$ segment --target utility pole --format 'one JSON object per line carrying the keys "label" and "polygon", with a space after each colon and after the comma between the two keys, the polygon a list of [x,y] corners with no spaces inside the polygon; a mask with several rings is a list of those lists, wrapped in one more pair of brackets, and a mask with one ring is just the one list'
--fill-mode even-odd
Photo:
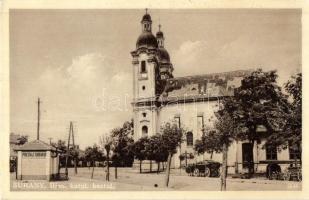
{"label": "utility pole", "polygon": [[41,102],[39,97],[37,102],[38,104],[38,113],[37,128],[37,140],[39,140],[39,136],[40,124],[40,104]]}
{"label": "utility pole", "polygon": [[73,122],[71,121],[70,123],[72,128],[71,131],[72,135],[72,139],[74,154],[74,171],[76,175],[77,173],[77,155],[74,153],[76,153],[76,149],[74,137],[74,133]]}
{"label": "utility pole", "polygon": [[68,176],[68,166],[67,168],[69,155],[70,140],[71,133],[72,123],[70,122],[69,134],[68,139],[67,147],[66,158],[66,163],[65,172],[67,178]]}
{"label": "utility pole", "polygon": [[76,148],[75,146],[74,135],[73,123],[71,120],[70,124],[68,140],[67,149],[66,158],[66,162],[65,173],[68,178],[68,163],[70,151],[70,146],[71,136],[72,134],[72,144],[74,152],[74,162],[75,174],[77,174],[77,159],[75,154]]}

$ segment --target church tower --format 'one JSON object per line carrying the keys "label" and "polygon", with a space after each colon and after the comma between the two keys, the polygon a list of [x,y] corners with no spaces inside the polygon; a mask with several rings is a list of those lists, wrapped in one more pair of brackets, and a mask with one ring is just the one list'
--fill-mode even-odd
{"label": "church tower", "polygon": [[157,98],[157,82],[160,78],[159,71],[159,64],[157,58],[157,54],[158,44],[157,39],[152,33],[152,23],[151,16],[146,12],[142,18],[141,23],[142,28],[141,33],[137,40],[136,45],[136,49],[130,53],[133,58],[132,62],[133,66],[133,96],[134,98],[132,104],[133,104],[134,118],[134,140],[138,140],[139,138],[147,136],[149,137],[156,133],[157,133]]}
{"label": "church tower", "polygon": [[164,81],[165,81],[170,78],[173,78],[172,71],[173,73],[173,66],[171,62],[170,61],[170,57],[168,51],[165,49],[164,44],[164,40],[165,40],[163,32],[161,30],[161,24],[159,24],[159,30],[156,34],[158,45],[157,55],[160,67],[159,68],[160,78],[163,85],[164,85]]}

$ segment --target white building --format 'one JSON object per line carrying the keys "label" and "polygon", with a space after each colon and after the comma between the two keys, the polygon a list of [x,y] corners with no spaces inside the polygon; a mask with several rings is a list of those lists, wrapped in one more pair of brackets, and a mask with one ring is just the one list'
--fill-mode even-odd
{"label": "white building", "polygon": [[22,146],[14,148],[17,153],[18,157],[17,162],[17,180],[45,180],[49,181],[57,177],[58,171],[59,160],[59,156],[56,148],[40,140],[35,140],[25,144]]}
{"label": "white building", "polygon": [[[179,167],[180,163],[178,158],[181,153],[194,153],[193,147],[196,139],[200,139],[202,135],[202,126],[212,127],[215,119],[215,113],[219,108],[221,99],[226,96],[230,96],[234,94],[234,88],[240,86],[242,78],[251,71],[245,70],[233,71],[229,72],[183,77],[173,77],[173,72],[174,68],[167,50],[165,49],[164,44],[165,37],[159,26],[159,30],[154,37],[152,33],[152,23],[151,16],[146,13],[143,17],[141,22],[142,32],[138,38],[136,44],[136,49],[131,52],[133,59],[133,85],[134,99],[132,103],[134,114],[134,139],[135,141],[144,136],[151,136],[159,132],[160,126],[165,122],[175,120],[179,125],[187,129],[186,140],[173,158],[173,167]],[[275,149],[261,149],[263,143],[259,144],[254,144],[254,152],[248,150],[252,148],[250,143],[244,142],[236,142],[229,148],[228,157],[229,173],[242,172],[247,168],[249,162],[255,162],[254,168],[256,172],[265,172],[266,166],[267,161],[281,160],[284,163],[288,163],[296,154],[288,149],[279,152]],[[206,154],[203,156],[197,156],[189,162],[195,162],[202,159],[209,159],[210,155]],[[223,157],[219,154],[213,156],[214,160],[221,161]],[[263,127],[258,127],[261,133],[265,131]]]}

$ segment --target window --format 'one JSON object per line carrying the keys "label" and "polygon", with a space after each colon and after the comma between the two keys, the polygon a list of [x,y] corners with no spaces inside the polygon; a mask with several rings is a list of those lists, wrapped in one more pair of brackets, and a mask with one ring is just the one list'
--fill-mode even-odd
{"label": "window", "polygon": [[187,144],[187,146],[193,146],[193,133],[192,132],[188,132],[186,136]]}
{"label": "window", "polygon": [[301,154],[300,150],[299,145],[295,146],[290,146],[289,144],[289,158],[290,160],[301,159]]}
{"label": "window", "polygon": [[146,73],[146,63],[147,62],[143,61],[141,63],[141,73]]}
{"label": "window", "polygon": [[142,86],[142,90],[145,90],[145,86]]}
{"label": "window", "polygon": [[148,127],[147,126],[143,126],[142,129],[142,135],[143,137],[147,137],[148,135]]}
{"label": "window", "polygon": [[266,148],[266,159],[269,160],[277,160],[277,148],[273,146],[267,145]]}
{"label": "window", "polygon": [[197,120],[198,137],[202,136],[203,134],[204,122],[204,118],[202,113],[198,113]]}
{"label": "window", "polygon": [[181,127],[180,118],[180,116],[175,116],[174,118],[179,129]]}
{"label": "window", "polygon": [[146,117],[146,113],[142,113],[143,117]]}

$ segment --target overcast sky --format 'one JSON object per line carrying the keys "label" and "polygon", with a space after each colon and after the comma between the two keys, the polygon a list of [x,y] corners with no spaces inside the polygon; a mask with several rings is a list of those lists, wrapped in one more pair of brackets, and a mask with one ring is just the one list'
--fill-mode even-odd
{"label": "overcast sky", "polygon": [[[29,135],[31,140],[36,138],[37,107],[36,101],[39,96],[43,102],[41,108],[41,139],[46,141],[51,136],[54,142],[59,139],[67,140],[69,121],[74,121],[76,130],[75,141],[83,147],[97,143],[100,135],[107,133],[113,128],[132,118],[132,108],[130,104],[132,96],[132,69],[130,52],[134,50],[137,38],[141,32],[140,22],[145,10],[10,10],[10,62],[11,132]],[[284,83],[292,75],[301,70],[301,10],[203,10],[149,10],[153,23],[153,34],[158,30],[159,19],[165,36],[165,46],[169,53],[175,69],[174,73],[175,77],[245,69],[264,68],[264,70],[277,69],[279,76],[279,84]]]}

